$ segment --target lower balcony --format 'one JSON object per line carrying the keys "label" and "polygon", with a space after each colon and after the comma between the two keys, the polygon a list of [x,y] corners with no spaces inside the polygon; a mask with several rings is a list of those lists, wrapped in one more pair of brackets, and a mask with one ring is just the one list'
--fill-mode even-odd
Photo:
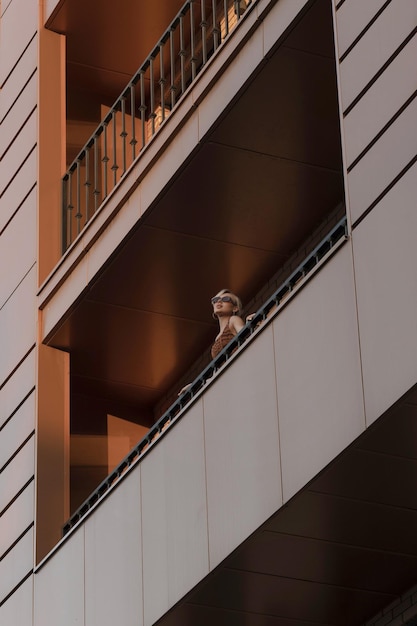
{"label": "lower balcony", "polygon": [[311,274],[267,318],[157,437],[74,522],[56,550],[39,566],[35,578],[35,626],[113,623],[171,626],[193,624],[305,626],[309,624],[358,626],[395,601],[415,582],[417,547],[414,530],[417,512],[415,491],[417,450],[415,433],[416,389],[411,390],[367,429],[364,411],[351,241],[344,238],[324,255]]}

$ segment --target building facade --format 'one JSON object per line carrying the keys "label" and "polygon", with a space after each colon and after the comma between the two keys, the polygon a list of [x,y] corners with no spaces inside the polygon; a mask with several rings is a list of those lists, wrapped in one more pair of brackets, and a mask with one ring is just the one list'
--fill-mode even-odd
{"label": "building facade", "polygon": [[[211,624],[283,626],[417,624],[417,427],[417,246],[417,103],[417,0],[173,0],[111,3],[106,0],[1,0],[0,35],[0,456],[0,623],[9,626],[70,626]],[[210,297],[225,286],[239,294],[254,318],[214,362],[207,354],[216,329],[211,318]],[[192,382],[190,390],[177,396],[184,384]]]}

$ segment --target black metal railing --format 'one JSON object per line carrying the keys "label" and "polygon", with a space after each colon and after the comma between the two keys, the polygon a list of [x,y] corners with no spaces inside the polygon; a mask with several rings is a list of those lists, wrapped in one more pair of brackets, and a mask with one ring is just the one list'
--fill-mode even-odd
{"label": "black metal railing", "polygon": [[210,58],[233,29],[253,0],[191,0],[187,1],[153,50],[138,70],[64,175],[62,182],[63,253],[69,247],[136,159],[164,122],[180,99]]}
{"label": "black metal railing", "polygon": [[262,306],[245,326],[234,338],[207,366],[191,384],[187,391],[178,398],[131,451],[114,470],[97,488],[77,510],[63,527],[63,535],[69,532],[74,525],[87,513],[125,472],[131,466],[142,456],[151,445],[175,419],[214,374],[226,364],[237,348],[243,345],[259,326],[269,318],[277,308],[314,269],[326,254],[330,252],[339,241],[347,238],[348,234],[346,217],[343,217]]}

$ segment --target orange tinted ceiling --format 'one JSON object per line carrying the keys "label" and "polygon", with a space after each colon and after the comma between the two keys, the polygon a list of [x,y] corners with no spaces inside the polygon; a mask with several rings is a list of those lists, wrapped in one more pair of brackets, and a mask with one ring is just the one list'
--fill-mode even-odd
{"label": "orange tinted ceiling", "polygon": [[184,3],[183,0],[142,0],[138,1],[126,0],[113,1],[109,0],[61,0],[46,25],[50,30],[66,35],[68,115],[70,119],[95,119],[101,104],[111,105],[117,98],[141,64],[151,52]]}
{"label": "orange tinted ceiling", "polygon": [[185,2],[181,0],[143,0],[139,1],[120,0],[116,3],[112,0],[62,0],[47,23],[48,28],[67,36],[67,62],[116,73],[123,73],[130,77],[151,51]]}

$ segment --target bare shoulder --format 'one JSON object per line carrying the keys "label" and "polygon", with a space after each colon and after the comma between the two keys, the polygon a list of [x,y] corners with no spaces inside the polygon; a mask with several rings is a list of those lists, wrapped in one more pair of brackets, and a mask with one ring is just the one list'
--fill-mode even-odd
{"label": "bare shoulder", "polygon": [[230,319],[229,324],[236,333],[237,333],[245,326],[244,322],[241,317],[237,315],[233,315]]}

